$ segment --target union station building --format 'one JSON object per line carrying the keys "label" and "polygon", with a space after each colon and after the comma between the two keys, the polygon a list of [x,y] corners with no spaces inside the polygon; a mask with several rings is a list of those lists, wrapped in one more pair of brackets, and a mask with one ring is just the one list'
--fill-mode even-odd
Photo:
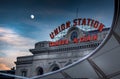
{"label": "union station building", "polygon": [[108,33],[110,28],[103,28],[103,30],[102,31],[96,30],[85,31],[77,27],[71,26],[67,31],[65,35],[55,42],[51,41],[42,41],[38,42],[35,44],[35,48],[28,50],[34,55],[29,56],[17,57],[16,66],[16,75],[24,76],[29,77],[35,76],[37,75],[41,75],[45,73],[54,71],[59,69],[70,64],[71,64],[81,58],[85,56],[94,50],[103,40]]}

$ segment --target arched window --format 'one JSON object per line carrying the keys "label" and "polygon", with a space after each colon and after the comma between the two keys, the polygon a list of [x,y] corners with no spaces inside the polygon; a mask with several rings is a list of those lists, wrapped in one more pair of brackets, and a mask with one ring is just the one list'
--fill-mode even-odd
{"label": "arched window", "polygon": [[26,77],[27,75],[27,71],[29,70],[25,69],[21,69],[21,76],[22,76]]}
{"label": "arched window", "polygon": [[55,71],[61,69],[57,66],[53,67],[52,71]]}
{"label": "arched window", "polygon": [[50,71],[55,71],[61,68],[59,66],[58,63],[57,65],[55,61],[50,67]]}
{"label": "arched window", "polygon": [[22,71],[21,74],[22,76],[26,77],[27,75],[27,71]]}
{"label": "arched window", "polygon": [[42,75],[44,72],[42,67],[38,67],[37,70],[37,75]]}

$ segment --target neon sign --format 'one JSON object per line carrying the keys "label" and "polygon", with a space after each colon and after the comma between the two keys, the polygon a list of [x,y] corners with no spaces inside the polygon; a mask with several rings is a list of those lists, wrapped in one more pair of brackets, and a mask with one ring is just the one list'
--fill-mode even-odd
{"label": "neon sign", "polygon": [[104,24],[103,24],[96,20],[88,18],[77,18],[79,19],[74,19],[73,22],[68,21],[64,24],[62,24],[53,30],[50,34],[50,38],[53,39],[54,39],[54,37],[64,30],[70,28],[72,26],[78,26],[83,25],[81,26],[86,26],[86,25],[94,28],[100,31],[101,32],[103,30]]}
{"label": "neon sign", "polygon": [[[94,41],[98,39],[98,36],[96,35],[91,35],[93,36],[87,35],[89,36],[84,36],[80,38],[74,38],[73,42],[76,43],[83,42]],[[49,45],[50,47],[55,46],[65,45],[69,44],[69,40],[67,39],[63,40],[59,40],[55,42],[49,42]]]}
{"label": "neon sign", "polygon": [[[74,19],[72,22],[68,21],[64,24],[62,24],[53,30],[50,34],[50,38],[53,39],[54,39],[56,35],[57,35],[64,30],[70,28],[71,26],[75,27],[78,26],[78,27],[82,25],[83,26],[87,26],[92,27],[96,29],[100,32],[102,31],[105,26],[103,26],[105,25],[96,20],[88,18],[77,18],[79,19]],[[85,36],[87,35],[77,38],[78,36],[77,37],[77,32],[74,32],[70,34],[72,35],[71,38],[72,42],[75,43],[86,42],[90,41],[94,41],[98,39],[98,35],[97,34],[91,35],[89,35]],[[49,42],[49,45],[50,47],[55,46],[65,45],[69,44],[70,41],[67,39],[63,39],[65,40],[60,40],[53,42]]]}

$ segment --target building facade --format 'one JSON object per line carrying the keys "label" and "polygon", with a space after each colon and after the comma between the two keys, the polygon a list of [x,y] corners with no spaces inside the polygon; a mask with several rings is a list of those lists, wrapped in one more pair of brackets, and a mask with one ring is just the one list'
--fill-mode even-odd
{"label": "building facade", "polygon": [[109,29],[110,28],[104,28],[101,32],[97,30],[88,31],[84,31],[77,27],[73,27],[69,28],[66,34],[56,42],[46,41],[42,41],[35,44],[35,48],[34,49],[30,49],[30,52],[34,55],[29,56],[19,57],[17,57],[16,66],[16,75],[18,75],[30,77],[38,75],[41,75],[45,73],[57,70],[72,63],[85,56],[94,50],[102,41],[108,33]]}

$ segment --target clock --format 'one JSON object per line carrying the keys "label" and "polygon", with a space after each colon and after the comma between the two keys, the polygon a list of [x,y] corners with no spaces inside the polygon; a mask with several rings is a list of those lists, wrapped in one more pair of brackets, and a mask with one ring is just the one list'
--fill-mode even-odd
{"label": "clock", "polygon": [[78,33],[75,31],[74,30],[71,34],[70,38],[72,42],[73,41],[75,37],[76,39],[78,37]]}

